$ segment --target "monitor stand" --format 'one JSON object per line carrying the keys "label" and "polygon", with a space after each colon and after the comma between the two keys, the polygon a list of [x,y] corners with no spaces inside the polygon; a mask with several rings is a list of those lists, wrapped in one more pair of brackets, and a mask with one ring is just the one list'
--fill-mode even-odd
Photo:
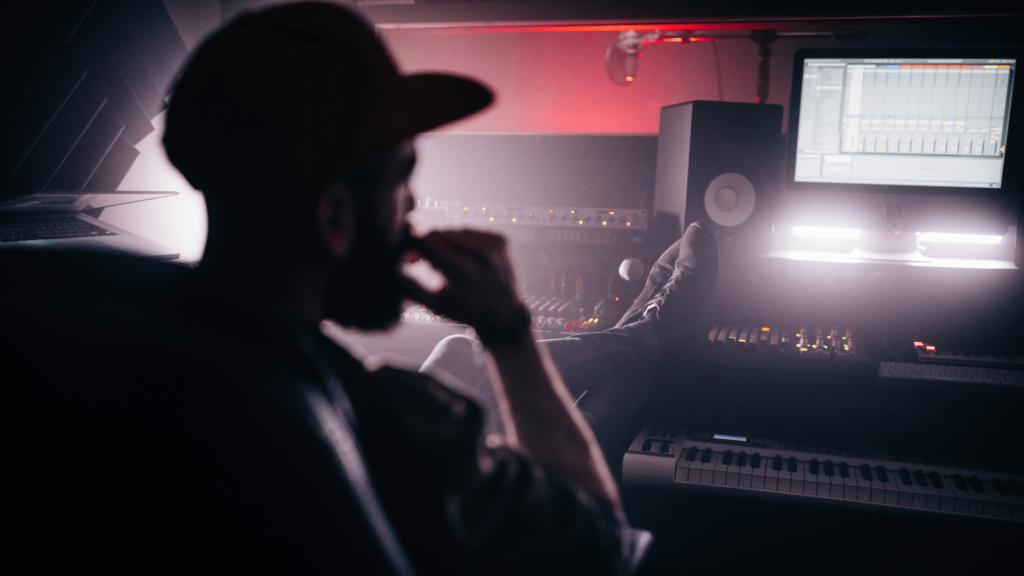
{"label": "monitor stand", "polygon": [[857,260],[891,262],[930,262],[930,259],[922,255],[918,249],[916,234],[912,232],[895,233],[890,231],[870,230],[862,230],[861,235],[854,249],[848,256],[851,260]]}

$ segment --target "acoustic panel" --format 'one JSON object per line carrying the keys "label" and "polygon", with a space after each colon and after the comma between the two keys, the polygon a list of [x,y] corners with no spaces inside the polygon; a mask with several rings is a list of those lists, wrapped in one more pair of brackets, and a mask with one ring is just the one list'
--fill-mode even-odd
{"label": "acoustic panel", "polygon": [[135,160],[140,154],[132,145],[122,138],[118,138],[110,149],[93,175],[82,190],[89,191],[116,191],[121,182],[127,174]]}
{"label": "acoustic panel", "polygon": [[58,191],[77,191],[82,190],[94,174],[111,148],[124,131],[124,126],[109,114],[104,107],[94,119],[46,187],[47,190]]}

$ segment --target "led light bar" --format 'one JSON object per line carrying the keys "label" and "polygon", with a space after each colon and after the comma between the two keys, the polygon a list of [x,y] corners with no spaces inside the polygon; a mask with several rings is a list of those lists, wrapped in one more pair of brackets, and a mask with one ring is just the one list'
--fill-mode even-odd
{"label": "led light bar", "polygon": [[855,240],[859,238],[861,233],[859,229],[822,227],[800,226],[793,226],[793,235],[798,237],[805,238],[840,239],[848,239]]}
{"label": "led light bar", "polygon": [[919,233],[918,234],[918,241],[923,243],[936,242],[949,243],[972,244],[997,245],[1001,243],[1002,236],[990,235],[955,234],[949,233],[927,232]]}

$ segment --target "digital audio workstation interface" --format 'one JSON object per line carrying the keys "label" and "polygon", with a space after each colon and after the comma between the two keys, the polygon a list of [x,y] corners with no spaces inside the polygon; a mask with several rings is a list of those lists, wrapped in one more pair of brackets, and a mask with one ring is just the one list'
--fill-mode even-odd
{"label": "digital audio workstation interface", "polygon": [[1010,107],[1016,59],[876,59],[858,58],[808,59],[804,61],[799,117],[795,181],[806,182],[987,188],[1000,188]]}

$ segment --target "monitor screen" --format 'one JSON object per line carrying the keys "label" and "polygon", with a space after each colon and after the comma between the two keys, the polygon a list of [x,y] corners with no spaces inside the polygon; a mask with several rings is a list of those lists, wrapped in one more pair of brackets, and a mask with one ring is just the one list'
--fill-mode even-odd
{"label": "monitor screen", "polygon": [[790,170],[792,182],[804,183],[986,189],[1000,189],[1003,185],[1003,168],[1016,62],[1016,58],[916,58],[818,58],[803,58],[799,94],[793,94],[798,111],[795,150]]}

